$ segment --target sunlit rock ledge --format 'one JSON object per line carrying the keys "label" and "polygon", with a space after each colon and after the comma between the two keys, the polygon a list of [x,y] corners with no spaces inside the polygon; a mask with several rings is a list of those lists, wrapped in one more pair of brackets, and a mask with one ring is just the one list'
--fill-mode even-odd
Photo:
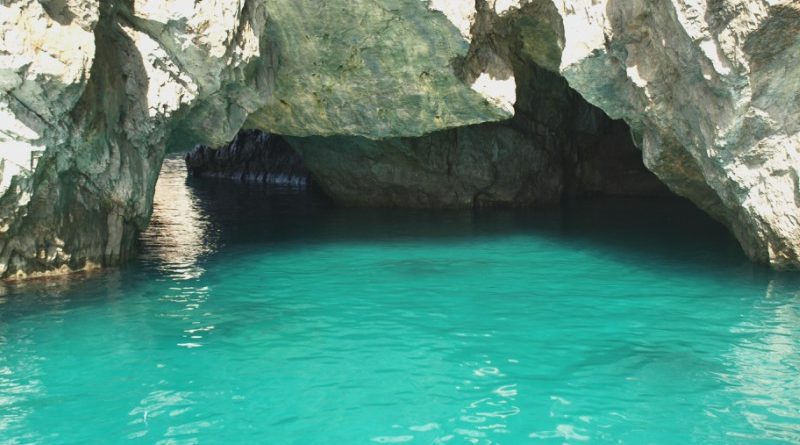
{"label": "sunlit rock ledge", "polygon": [[[165,1],[48,1],[14,0],[0,4],[0,154],[4,164],[0,202],[0,272],[5,278],[115,264],[130,257],[137,234],[149,222],[154,187],[165,152],[204,143],[215,147],[229,141],[242,126],[290,136],[353,136],[375,141],[422,136],[451,128],[509,119],[520,110],[519,97],[529,97],[521,80],[534,65],[564,77],[572,88],[613,118],[625,119],[648,167],[673,191],[688,198],[730,228],[751,258],[783,269],[800,266],[800,193],[798,182],[800,127],[800,1],[741,0],[662,2],[638,0],[454,0],[317,1],[313,0]],[[563,138],[564,126],[545,124],[541,131]],[[400,149],[396,144],[376,144],[382,150]],[[535,95],[524,109],[537,107]]]}

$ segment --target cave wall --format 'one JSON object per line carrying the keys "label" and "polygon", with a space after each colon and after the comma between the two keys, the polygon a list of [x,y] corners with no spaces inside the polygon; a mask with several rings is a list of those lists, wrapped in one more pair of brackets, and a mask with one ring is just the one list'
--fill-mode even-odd
{"label": "cave wall", "polygon": [[326,193],[341,204],[363,206],[438,207],[525,206],[557,203],[566,197],[604,196],[663,196],[671,194],[655,175],[644,167],[640,150],[634,145],[629,128],[622,122],[612,120],[569,87],[563,78],[521,58],[515,72],[518,85],[515,117],[506,121],[461,127],[412,138],[394,138],[378,140],[349,136],[317,137],[286,137],[287,141],[302,155],[307,166]]}

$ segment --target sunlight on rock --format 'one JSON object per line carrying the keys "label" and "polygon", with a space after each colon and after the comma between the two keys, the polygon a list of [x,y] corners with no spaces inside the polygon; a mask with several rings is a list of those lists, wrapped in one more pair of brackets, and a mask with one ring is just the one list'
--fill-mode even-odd
{"label": "sunlight on rock", "polygon": [[486,73],[482,73],[471,86],[473,90],[485,97],[489,102],[498,107],[511,114],[514,114],[514,105],[516,101],[516,83],[513,75],[506,79],[497,79]]}
{"label": "sunlight on rock", "polygon": [[160,44],[145,33],[130,27],[122,26],[122,30],[136,43],[136,47],[141,51],[145,61],[143,65],[149,80],[147,84],[147,102],[149,106],[149,116],[154,117],[160,114],[168,117],[182,105],[186,104],[195,99],[198,90],[197,86],[187,74],[182,71]]}
{"label": "sunlight on rock", "polygon": [[459,30],[468,42],[472,38],[470,30],[475,13],[475,2],[471,0],[430,0],[429,8],[433,10],[442,12]]}

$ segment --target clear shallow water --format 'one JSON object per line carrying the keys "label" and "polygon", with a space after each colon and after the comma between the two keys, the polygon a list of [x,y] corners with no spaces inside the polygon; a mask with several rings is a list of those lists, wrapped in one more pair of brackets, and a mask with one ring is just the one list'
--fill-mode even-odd
{"label": "clear shallow water", "polygon": [[309,195],[220,183],[185,184],[180,161],[171,160],[159,184],[154,225],[144,237],[140,264],[69,281],[8,288],[0,299],[0,444],[87,444],[136,443],[183,444],[271,444],[468,443],[761,444],[800,443],[800,279],[749,265],[724,231],[681,202],[624,200],[577,204],[562,210],[467,212],[335,210]]}

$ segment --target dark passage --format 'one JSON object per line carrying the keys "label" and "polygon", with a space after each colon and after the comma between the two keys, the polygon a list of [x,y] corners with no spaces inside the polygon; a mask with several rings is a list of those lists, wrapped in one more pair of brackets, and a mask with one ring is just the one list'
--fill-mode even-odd
{"label": "dark passage", "polygon": [[[204,251],[212,252],[219,246],[249,250],[272,246],[291,246],[347,240],[364,243],[392,240],[457,239],[504,234],[527,233],[553,240],[575,249],[598,249],[625,262],[654,262],[654,267],[675,268],[682,273],[692,273],[692,268],[702,264],[712,264],[723,269],[743,267],[754,272],[763,269],[749,263],[725,228],[684,199],[673,196],[639,198],[616,196],[570,199],[557,206],[514,208],[468,209],[350,208],[340,206],[315,189],[297,187],[291,183],[264,184],[260,182],[209,180],[203,177],[187,176],[184,161],[179,155],[174,155],[165,162],[157,189],[152,225],[143,235],[145,259],[161,251],[171,255],[185,250],[189,246],[203,246]],[[182,238],[185,228],[191,228],[191,241]]]}
{"label": "dark passage", "polygon": [[242,130],[227,146],[215,148],[199,145],[184,156],[189,175],[196,177],[225,178],[243,182],[259,184],[284,185],[292,187],[305,188],[310,183],[310,174],[299,154],[281,137],[256,130]]}

